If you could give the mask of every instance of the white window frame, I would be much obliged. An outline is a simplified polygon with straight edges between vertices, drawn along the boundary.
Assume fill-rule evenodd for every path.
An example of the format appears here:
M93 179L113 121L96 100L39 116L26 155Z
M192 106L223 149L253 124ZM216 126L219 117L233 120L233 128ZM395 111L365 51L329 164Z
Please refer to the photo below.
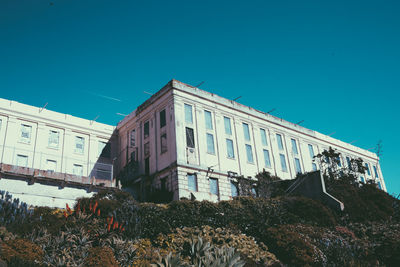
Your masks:
M60 132L56 130L49 130L48 147L58 149L59 147L60 136ZM56 142L53 141L57 140L56 141Z
M30 144L32 136L32 126L30 125L25 124L21 124L20 133L20 142L28 144ZM25 134L29 135L26 137L22 136ZM23 131L26 130L26 132Z
M80 154L83 155L85 150L85 138L81 136L75 136L75 147L74 151L76 154ZM80 148L79 146L81 145L82 147Z

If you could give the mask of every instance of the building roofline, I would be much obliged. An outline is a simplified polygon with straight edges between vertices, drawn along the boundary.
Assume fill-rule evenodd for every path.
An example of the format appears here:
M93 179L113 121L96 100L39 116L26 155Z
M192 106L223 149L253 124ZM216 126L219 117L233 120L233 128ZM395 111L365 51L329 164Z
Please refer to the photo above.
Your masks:
M8 116L12 116L18 118L29 120L28 118L31 117L35 121L49 123L56 125L61 123L66 125L71 128L75 128L84 131L95 131L101 133L109 132L113 133L116 128L115 126L110 125L91 120L86 119L68 114L50 110L44 108L26 104L17 101L0 98L0 115L8 117ZM49 115L57 117L57 119L49 118Z
M354 153L362 154L374 160L379 160L376 154L370 151L353 145L313 130L307 128L272 115L267 113L239 103L233 100L228 99L207 91L198 88L175 79L172 79L157 92L144 102L140 106L119 122L117 128L119 128L126 124L131 118L139 114L152 103L170 90L174 89L193 94L204 99L218 103L253 116L268 121L268 122L285 128L297 132L316 138L333 146L340 147L346 150L350 150Z

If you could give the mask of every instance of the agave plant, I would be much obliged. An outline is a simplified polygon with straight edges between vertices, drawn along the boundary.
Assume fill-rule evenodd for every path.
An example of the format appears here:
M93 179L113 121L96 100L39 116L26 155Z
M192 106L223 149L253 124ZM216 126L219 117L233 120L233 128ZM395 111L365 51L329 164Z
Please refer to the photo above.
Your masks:
M203 266L212 267L241 267L246 263L240 260L240 254L236 253L234 248L230 247L217 248L213 246L208 242L204 243L201 237L198 237L196 241L192 240L191 248L190 252L191 264L197 267Z
M151 264L151 267L177 267L186 266L184 263L183 265L180 258L180 254L174 255L173 256L171 251L169 254L164 257L159 256L159 258L158 262Z

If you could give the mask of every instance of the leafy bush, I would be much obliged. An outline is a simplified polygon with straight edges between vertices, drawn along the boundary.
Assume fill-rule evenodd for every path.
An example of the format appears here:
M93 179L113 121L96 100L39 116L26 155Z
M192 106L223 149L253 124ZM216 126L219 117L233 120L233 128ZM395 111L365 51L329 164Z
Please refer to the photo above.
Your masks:
M347 222L345 223L354 222L385 221L391 218L395 215L394 204L398 204L399 200L394 198L385 192L376 188L376 186L372 184L365 184L360 187L345 183L339 180L338 180L328 182L329 186L329 193L331 194L344 203L345 211L344 209L344 214L340 214Z
M106 247L94 247L89 250L89 254L87 258L85 259L84 266L92 267L96 267L100 266L105 267L115 267L119 266L119 265L114 256L113 252L110 248Z
M31 264L43 262L42 261L44 253L40 247L26 239L16 239L14 240L9 240L2 243L1 250L1 258L10 264L12 262L16 263L17 262L23 262Z
M302 236L285 225L274 227L268 228L263 238L265 242L269 247L273 253L277 255L279 259L285 263L290 264L296 266L304 266L308 265L310 266L316 263L321 263L322 259L317 257L316 253L314 252L317 248L315 247Z
M331 210L319 202L308 198L302 197L286 197L282 198L282 202L288 214L287 216L289 217L290 223L307 223L314 224L320 226L332 226L336 224L335 218Z

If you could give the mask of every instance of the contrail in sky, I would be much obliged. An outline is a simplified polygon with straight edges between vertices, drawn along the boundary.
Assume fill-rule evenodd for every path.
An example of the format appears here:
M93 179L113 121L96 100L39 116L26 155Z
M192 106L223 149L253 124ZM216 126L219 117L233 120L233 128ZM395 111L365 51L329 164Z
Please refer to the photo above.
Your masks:
M120 102L122 102L122 100L115 98L111 97L96 93L88 91L87 92L95 96L110 100Z

